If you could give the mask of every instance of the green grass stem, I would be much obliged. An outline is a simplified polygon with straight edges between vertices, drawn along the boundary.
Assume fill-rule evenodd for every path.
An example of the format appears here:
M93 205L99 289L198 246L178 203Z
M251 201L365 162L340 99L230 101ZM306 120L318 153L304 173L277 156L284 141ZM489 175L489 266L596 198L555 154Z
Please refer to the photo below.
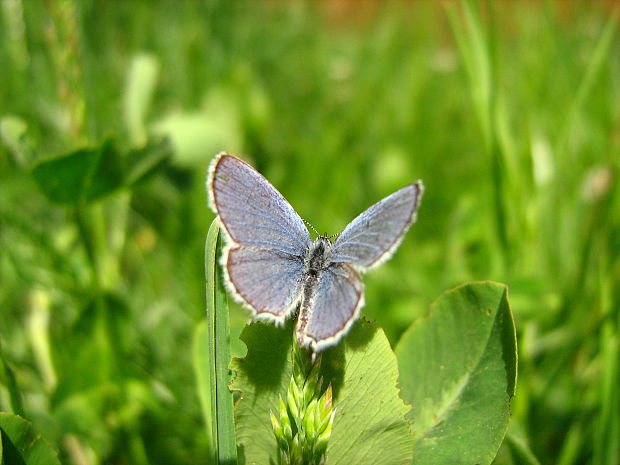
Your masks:
M211 421L211 434L210 438L214 447L214 453L217 465L232 465L237 463L237 457L232 395L229 389L230 374L229 370L230 358L230 337L227 299L217 261L221 244L219 237L219 222L216 218L212 223L207 236L205 251L206 301L208 347L209 393L210 407L202 406L205 413L205 419Z

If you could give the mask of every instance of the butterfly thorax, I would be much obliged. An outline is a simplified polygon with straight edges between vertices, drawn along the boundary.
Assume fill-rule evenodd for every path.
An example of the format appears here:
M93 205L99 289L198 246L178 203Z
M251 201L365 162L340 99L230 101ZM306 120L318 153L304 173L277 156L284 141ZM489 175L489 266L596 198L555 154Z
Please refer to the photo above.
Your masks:
M318 277L327 266L329 262L329 256L332 245L330 240L326 237L320 236L311 244L305 263L306 276L311 276Z

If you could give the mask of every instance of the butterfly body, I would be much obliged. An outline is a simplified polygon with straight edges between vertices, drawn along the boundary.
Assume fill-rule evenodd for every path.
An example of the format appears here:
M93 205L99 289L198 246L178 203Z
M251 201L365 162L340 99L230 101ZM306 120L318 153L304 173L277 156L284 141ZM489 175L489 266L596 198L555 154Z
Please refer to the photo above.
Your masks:
M331 264L330 255L332 244L330 240L325 236L318 236L312 244L308 252L305 262L305 276L302 296L297 324L297 328L298 344L305 345L305 340L303 336L311 314L314 303L315 294L320 287L321 280L325 271Z
M249 165L236 157L221 153L212 162L207 183L210 205L221 221L227 244L221 259L227 285L233 296L251 310L255 317L281 323L300 306L296 329L298 343L317 352L338 342L354 323L364 302L363 284L360 273L383 262L391 256L414 219L423 189L421 181L408 185L372 206L351 222L333 243L327 236L318 236L313 242L302 220L280 193L261 175Z

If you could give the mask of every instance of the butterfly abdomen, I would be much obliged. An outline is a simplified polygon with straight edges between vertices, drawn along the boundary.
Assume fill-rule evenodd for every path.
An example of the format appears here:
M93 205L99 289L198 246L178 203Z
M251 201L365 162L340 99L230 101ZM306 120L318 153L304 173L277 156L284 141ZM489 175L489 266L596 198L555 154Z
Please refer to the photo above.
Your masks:
M303 345L303 334L311 315L311 310L313 306L314 296L320 285L321 277L330 262L329 258L331 246L331 242L323 236L319 236L313 243L309 250L305 263L305 273L304 282L297 326L298 344Z

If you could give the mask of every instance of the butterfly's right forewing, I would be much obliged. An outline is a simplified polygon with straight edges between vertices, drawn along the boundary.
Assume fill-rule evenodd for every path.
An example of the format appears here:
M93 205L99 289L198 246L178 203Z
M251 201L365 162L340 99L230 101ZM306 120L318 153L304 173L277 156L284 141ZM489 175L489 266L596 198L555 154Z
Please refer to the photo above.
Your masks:
M349 263L357 266L362 269L378 265L390 256L398 246L405 233L414 220L415 216L423 190L423 183L419 181L399 190L370 207L353 220L338 237L332 249L331 261L339 263Z

